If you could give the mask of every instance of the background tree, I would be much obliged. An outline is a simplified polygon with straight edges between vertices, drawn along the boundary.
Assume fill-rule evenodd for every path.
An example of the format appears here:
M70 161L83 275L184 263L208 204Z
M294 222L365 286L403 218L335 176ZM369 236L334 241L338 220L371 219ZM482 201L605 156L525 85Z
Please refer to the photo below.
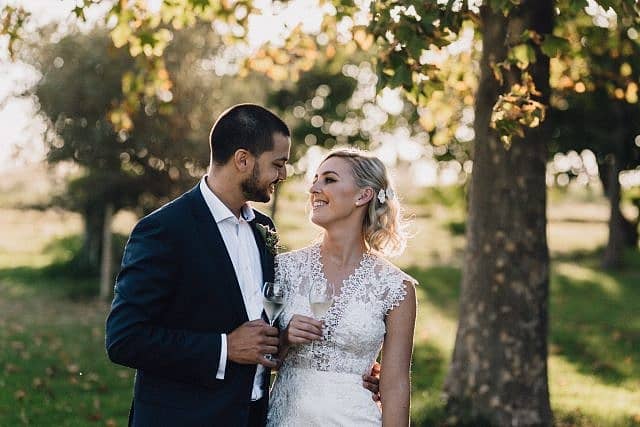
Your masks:
M217 75L210 60L219 44L205 24L177 35L171 46L165 53L164 60L173 79L171 85L160 85L140 94L130 88L143 84L137 77L136 62L125 49L115 49L105 29L98 29L88 34L74 33L57 42L44 45L35 51L36 66L43 74L35 89L41 110L50 119L47 160L52 164L69 161L82 167L56 202L82 214L85 226L83 246L75 261L82 270L95 274L98 270L101 254L105 210L110 204L115 212L124 208L133 209L143 215L191 186L208 165L208 133L215 117L233 101L261 99L265 94L257 77L241 87L226 84L226 79ZM130 105L140 105L123 114L117 107L125 97Z
M585 13L558 25L558 31L570 43L566 54L554 66L553 82L555 86L552 117L554 128L553 148L563 151L589 149L595 153L598 163L600 180L610 204L609 237L603 256L602 263L604 268L616 268L622 265L624 247L638 248L638 222L626 218L620 209L621 193L619 175L622 170L636 168L640 163L640 149L634 140L640 132L640 108L638 104L638 84L640 77L640 47L638 43L637 20L630 16L623 16L617 20L603 9L591 7L589 15Z

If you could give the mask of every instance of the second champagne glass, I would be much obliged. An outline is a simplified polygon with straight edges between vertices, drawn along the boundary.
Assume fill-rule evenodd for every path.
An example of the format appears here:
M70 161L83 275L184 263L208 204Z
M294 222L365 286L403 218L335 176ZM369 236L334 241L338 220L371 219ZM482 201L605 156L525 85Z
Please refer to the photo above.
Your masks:
M332 284L326 281L323 283L315 283L311 286L309 294L309 302L311 310L315 318L319 320L325 315L333 303L334 297L334 288Z
M313 283L310 288L309 293L309 302L311 310L315 319L319 320L323 318L333 303L335 291L333 285L327 281L322 282L324 283ZM312 343L312 351L315 355L316 342L315 339Z

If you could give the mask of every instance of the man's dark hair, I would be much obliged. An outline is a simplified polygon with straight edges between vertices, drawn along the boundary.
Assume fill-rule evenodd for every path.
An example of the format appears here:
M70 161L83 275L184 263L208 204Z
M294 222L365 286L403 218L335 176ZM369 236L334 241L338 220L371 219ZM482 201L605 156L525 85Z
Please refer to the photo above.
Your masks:
M290 138L290 131L287 125L275 114L261 106L253 104L239 104L230 108L221 114L211 129L210 138L211 158L214 163L221 165L226 163L238 149L246 149L255 156L260 156L263 152L272 150L274 143L273 137L276 132Z

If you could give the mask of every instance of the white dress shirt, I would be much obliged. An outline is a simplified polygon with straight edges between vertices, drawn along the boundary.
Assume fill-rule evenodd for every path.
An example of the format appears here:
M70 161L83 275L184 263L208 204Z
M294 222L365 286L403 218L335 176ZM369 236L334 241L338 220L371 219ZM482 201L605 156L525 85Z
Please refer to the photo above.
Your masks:
M219 229L232 262L241 291L249 320L260 319L263 308L261 291L262 277L262 270L259 250L249 222L255 219L255 215L248 203L242 207L240 218L236 217L230 210L211 190L207 185L206 180L207 176L204 176L200 183L200 189L207 205ZM261 365L257 365L252 392L251 400L259 400L262 396L262 377L265 368ZM224 379L227 359L227 340L226 334L222 334L220 360L216 376L219 379Z

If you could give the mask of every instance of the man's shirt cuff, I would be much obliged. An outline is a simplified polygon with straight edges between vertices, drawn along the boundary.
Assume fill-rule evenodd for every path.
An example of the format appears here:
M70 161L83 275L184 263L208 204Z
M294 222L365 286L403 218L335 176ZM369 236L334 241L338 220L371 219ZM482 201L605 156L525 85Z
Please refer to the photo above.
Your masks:
M221 349L218 370L217 369L216 379L223 380L225 375L226 366L227 358L227 338L226 334L221 334Z

